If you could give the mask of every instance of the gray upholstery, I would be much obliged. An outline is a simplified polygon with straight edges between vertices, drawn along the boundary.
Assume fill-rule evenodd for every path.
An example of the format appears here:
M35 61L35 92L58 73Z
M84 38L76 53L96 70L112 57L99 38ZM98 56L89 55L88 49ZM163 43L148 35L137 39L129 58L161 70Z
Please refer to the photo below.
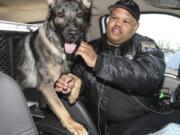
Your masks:
M0 72L0 116L0 135L38 135L38 133L33 120L26 102L26 100L18 84L10 77L5 74Z

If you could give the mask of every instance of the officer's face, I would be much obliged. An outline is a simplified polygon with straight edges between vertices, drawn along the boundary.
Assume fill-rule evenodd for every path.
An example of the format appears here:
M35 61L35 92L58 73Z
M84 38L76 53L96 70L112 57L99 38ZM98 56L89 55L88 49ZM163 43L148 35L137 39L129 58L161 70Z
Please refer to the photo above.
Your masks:
M124 42L131 38L134 33L135 33L138 28L139 24L133 16L126 10L122 8L115 8L114 10L113 8L111 15L110 14L109 20L107 26L107 36L109 41L114 44L119 45Z

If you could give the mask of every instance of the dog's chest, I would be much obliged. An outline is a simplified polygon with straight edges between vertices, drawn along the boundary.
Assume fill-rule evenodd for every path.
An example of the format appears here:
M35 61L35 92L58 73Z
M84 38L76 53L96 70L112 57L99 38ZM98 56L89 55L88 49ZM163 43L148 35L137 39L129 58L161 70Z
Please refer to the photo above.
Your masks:
M45 68L45 74L46 74L51 77L49 78L54 78L54 80L57 80L59 76L63 73L68 73L70 70L70 63L67 59L67 57L62 46L61 42L55 39L57 38L55 35L52 38L55 40L53 40L46 36L44 29L40 28L39 31L40 39L40 43L37 47L39 51L38 53L39 61L38 63L43 64L39 67L42 72ZM44 74L43 72L42 76Z
M58 52L55 52L55 50L52 50L48 53L45 53L44 57L45 61L43 68L47 68L46 69L48 76L50 76L55 79L52 80L56 81L61 74L70 72L70 66L71 62L67 60L66 55L63 51L64 50L56 50Z

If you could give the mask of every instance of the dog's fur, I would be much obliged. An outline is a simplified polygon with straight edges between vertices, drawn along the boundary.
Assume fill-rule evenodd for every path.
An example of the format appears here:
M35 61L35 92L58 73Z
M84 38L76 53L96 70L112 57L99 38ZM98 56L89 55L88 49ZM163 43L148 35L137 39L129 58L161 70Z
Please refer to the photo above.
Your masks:
M16 76L18 81L23 88L34 87L41 91L45 98L49 106L59 119L63 126L67 128L69 131L75 135L84 135L88 134L85 128L80 124L73 120L56 94L54 87L55 82L59 76L70 71L70 62L67 57L67 54L65 53L64 44L79 44L81 40L83 40L87 24L88 24L90 14L91 0L47 0L49 7L49 13L47 18L42 27L41 27L35 32L30 33L24 40L23 44L19 44L17 50L18 50L17 65L17 70L18 72ZM70 103L74 103L79 95L79 90L81 85L81 81L76 77L78 83L76 83L74 88L70 94L69 99ZM75 52L73 51L71 55Z

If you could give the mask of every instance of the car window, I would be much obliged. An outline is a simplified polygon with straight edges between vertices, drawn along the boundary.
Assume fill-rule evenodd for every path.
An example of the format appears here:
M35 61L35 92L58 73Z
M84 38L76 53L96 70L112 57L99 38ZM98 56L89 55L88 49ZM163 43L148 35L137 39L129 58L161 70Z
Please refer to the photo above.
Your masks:
M148 14L142 14L139 22L141 23L137 32L143 35L145 35L149 37L154 39L160 48L161 49L162 49L165 55L166 67L166 73L176 75L178 74L178 70L180 66L180 18L171 15L150 13Z

